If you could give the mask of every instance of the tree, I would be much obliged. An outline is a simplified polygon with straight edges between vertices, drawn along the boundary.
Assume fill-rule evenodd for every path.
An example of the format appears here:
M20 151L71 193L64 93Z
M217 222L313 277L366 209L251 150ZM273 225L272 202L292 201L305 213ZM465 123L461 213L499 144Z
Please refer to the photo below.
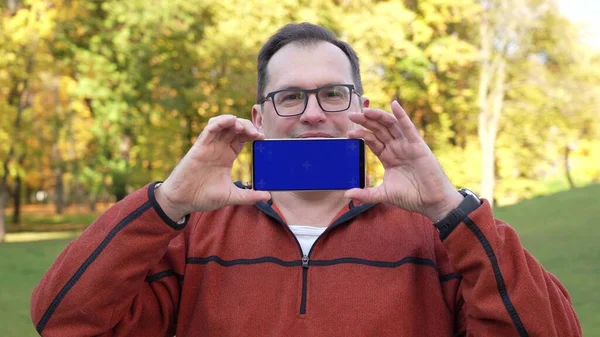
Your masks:
M11 191L13 202L13 223L20 224L20 217L21 193L25 176L24 164L28 154L24 135L28 132L31 121L30 116L31 104L39 87L40 63L44 62L47 49L46 43L51 31L53 20L53 9L42 2L22 3L15 1L9 1L6 9L2 8L0 41L1 41L0 53L3 57L0 64L1 68L6 70L1 72L0 77L4 78L6 84L2 87L4 94L0 93L2 116L8 116L10 123L1 125L8 136L8 142L1 150L4 154L0 171L2 175L0 182L0 240L5 230L5 223L4 210L7 200L7 196ZM9 188L9 181L12 181L13 187Z
M499 124L503 109L507 87L509 68L512 61L527 59L530 55L532 49L531 39L533 30L540 24L540 19L549 9L548 3L544 1L496 0L481 0L481 7L482 11L479 32L481 65L478 90L478 107L479 111L478 136L480 142L482 159L482 172L481 193L482 197L487 198L493 206L496 175L496 142Z

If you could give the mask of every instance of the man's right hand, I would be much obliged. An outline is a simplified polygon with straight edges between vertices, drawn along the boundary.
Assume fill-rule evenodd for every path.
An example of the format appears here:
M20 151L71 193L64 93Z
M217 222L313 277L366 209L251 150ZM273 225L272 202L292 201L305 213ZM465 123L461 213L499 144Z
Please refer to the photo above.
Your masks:
M260 133L249 120L238 118L232 115L222 115L210 119L207 125L191 148L155 193L157 201L163 210L172 220L177 221L187 214L197 211L207 211L230 205L250 205L260 201L268 201L271 197L269 192L238 188L232 182L231 175L233 163L243 148L245 143L254 140L264 139L264 135Z

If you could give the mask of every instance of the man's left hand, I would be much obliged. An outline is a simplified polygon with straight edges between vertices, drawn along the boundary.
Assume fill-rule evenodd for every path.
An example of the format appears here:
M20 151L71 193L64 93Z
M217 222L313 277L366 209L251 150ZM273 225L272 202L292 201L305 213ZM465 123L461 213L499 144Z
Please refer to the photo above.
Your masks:
M458 206L464 197L455 188L448 178L438 161L422 137L417 129L398 102L394 101L391 105L393 114L377 109L365 108L362 114L354 114L348 115L351 121L364 127L362 129L350 131L347 137L354 138L363 138L366 144L380 160L385 170L383 181L379 186L370 188L361 189L355 188L347 191L345 197L365 203L375 203L380 202L392 204L411 212L417 212L429 218L434 222L438 221Z

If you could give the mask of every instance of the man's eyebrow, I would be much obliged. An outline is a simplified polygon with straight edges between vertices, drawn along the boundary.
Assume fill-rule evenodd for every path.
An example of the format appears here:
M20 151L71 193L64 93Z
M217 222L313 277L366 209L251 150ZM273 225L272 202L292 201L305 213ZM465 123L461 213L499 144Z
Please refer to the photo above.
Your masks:
M273 91L284 90L310 90L315 88L307 88L294 85L290 85L288 86L283 86L279 89ZM334 85L344 84L342 80L341 82L333 82L322 84L318 86L314 87L316 88L318 88Z

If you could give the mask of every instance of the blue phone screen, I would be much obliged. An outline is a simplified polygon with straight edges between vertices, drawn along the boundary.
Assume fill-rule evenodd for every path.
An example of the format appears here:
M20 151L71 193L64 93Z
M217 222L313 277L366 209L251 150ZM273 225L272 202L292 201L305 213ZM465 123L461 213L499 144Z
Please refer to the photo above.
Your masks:
M364 141L360 139L301 139L279 140L265 140L253 142L253 188L257 190L277 191L292 190L337 190L364 187Z

